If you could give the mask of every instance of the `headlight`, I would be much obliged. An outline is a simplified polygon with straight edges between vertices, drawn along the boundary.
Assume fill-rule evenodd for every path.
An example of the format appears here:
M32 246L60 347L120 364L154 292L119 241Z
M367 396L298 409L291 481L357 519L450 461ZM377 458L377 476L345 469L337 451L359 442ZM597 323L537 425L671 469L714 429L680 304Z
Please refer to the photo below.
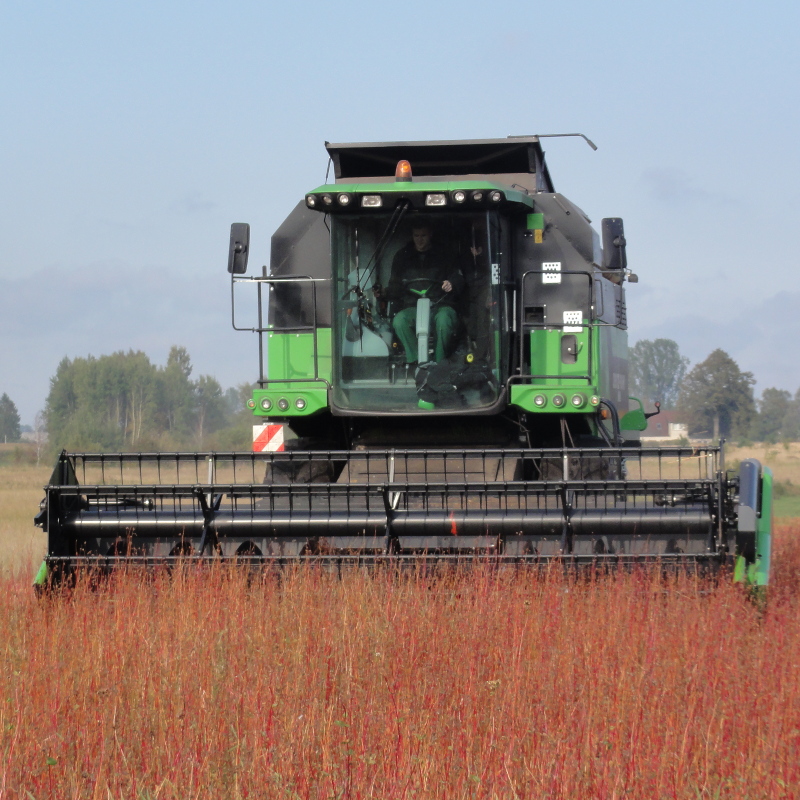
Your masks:
M571 399L571 402L574 407L579 408L583 406L586 402L586 396L582 394L578 393L573 395Z
M545 406L547 401L546 396L539 394L534 397L533 401L534 405L541 408Z
M462 190L458 190L452 193L452 197L455 203L463 203L466 198L466 193Z
M379 195L363 195L361 199L361 206L365 208L377 208L382 206L382 197Z
M473 191L471 197L474 202L481 202L484 197L484 192L479 190Z
M553 405L559 408L564 406L566 402L565 396L561 394L557 394L553 396L552 401Z
M343 193L338 195L338 201L340 205L345 206L349 205L351 199L349 194Z
M278 401L278 406L281 411L285 411L288 410L289 406L289 401L285 398L280 398Z
M306 203L309 208L315 208L317 204L317 198L313 195L306 195Z
M260 404L263 410L268 411L272 408L272 401L266 397L261 400Z
M332 205L333 201L333 197L329 194L323 194L322 196L322 200L325 205Z
M434 193L426 195L425 206L446 206L446 195L443 193Z
M489 195L490 201L496 203L500 202L503 198L503 193L499 191L492 191Z
M303 410L306 406L307 405L305 399L301 397L298 397L295 401L295 405L298 410Z

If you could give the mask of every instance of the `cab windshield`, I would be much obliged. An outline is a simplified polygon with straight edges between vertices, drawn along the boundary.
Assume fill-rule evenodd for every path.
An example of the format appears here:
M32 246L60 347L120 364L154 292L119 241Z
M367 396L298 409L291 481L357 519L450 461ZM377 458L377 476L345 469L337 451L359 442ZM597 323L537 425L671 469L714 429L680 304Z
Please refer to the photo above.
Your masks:
M390 213L332 216L334 404L341 409L383 412L414 412L473 409L489 406L498 399L500 352L500 290L499 219L496 211L473 213L435 214L411 213L401 218Z

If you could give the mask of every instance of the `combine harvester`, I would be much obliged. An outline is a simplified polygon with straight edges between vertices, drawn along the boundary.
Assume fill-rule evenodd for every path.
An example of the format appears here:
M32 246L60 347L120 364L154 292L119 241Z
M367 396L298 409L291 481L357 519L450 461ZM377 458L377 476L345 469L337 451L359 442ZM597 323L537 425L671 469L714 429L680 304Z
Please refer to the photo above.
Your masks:
M496 140L327 144L335 180L307 193L272 237L271 266L248 276L249 225L232 224L229 257L234 328L257 334L259 355L258 387L248 405L258 420L253 453L60 454L36 522L49 534L48 554L36 580L40 586L83 568L218 559L269 565L308 561L339 564L401 563L420 560L621 565L643 561L709 571L727 564L737 579L765 586L769 578L772 476L756 460L743 461L738 475L727 472L721 446L641 448L638 438L648 417L640 401L628 397L625 283L637 281L628 268L622 219L603 219L599 236L582 210L554 189L537 135ZM237 318L236 298L248 286L255 294L250 325Z

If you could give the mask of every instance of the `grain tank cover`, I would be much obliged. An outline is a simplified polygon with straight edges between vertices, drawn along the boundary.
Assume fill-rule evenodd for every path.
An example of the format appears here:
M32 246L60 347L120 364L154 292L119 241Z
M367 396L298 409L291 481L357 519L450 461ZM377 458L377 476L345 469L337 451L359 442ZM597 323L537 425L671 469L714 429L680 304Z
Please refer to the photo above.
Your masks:
M426 177L468 177L495 178L504 183L517 182L533 191L554 191L544 159L544 154L538 136L501 139L364 143L325 143L332 161L337 182L365 182L394 179L396 164L401 160L410 161L415 178Z

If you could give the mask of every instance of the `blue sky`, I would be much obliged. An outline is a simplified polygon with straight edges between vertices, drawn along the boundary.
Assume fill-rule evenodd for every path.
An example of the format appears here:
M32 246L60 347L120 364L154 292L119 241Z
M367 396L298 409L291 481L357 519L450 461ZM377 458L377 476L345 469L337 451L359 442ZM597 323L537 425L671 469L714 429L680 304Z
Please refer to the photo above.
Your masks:
M135 348L162 364L172 343L187 346L198 373L213 373L226 387L256 378L255 337L231 331L226 256L230 221L252 223L252 266L268 263L270 235L306 191L324 181L327 141L501 137L511 134L584 132L599 145L595 153L578 139L544 141L554 185L598 221L606 215L625 218L630 264L641 280L628 294L631 338L674 337L694 364L721 346L765 386L799 389L800 361L793 351L800 336L800 262L794 240L800 197L798 8L784 3L694 2L431 2L381 3L63 2L34 4L4 0L0 10L0 385L15 401L26 424L44 404L51 376L61 358Z

